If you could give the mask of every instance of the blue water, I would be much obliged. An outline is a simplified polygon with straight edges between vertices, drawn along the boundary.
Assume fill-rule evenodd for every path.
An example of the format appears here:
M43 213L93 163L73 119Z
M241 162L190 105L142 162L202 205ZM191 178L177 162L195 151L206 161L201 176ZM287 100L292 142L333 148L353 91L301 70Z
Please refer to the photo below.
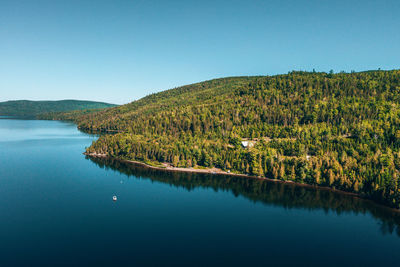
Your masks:
M111 160L86 158L82 153L96 137L78 131L74 124L52 121L18 120L3 118L0 123L0 266L105 265L109 266L122 265L126 266L171 265L175 266L212 265L242 266L257 265L399 266L400 260L400 214L367 201L326 191L257 180L217 175L192 174L156 171ZM118 196L118 202L111 201L114 194Z

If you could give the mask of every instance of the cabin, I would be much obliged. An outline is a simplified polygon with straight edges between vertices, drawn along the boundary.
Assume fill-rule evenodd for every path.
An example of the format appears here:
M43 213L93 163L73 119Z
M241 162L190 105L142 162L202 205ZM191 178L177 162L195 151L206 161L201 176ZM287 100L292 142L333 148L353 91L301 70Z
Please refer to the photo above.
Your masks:
M242 147L246 148L250 148L254 146L255 142L253 141L241 141L241 143Z

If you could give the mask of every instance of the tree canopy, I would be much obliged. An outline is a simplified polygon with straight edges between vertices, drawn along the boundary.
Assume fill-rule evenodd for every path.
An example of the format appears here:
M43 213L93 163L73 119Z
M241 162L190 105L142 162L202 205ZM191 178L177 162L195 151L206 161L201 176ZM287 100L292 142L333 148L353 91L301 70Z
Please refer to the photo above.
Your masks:
M7 116L30 117L43 116L43 118L48 118L44 116L45 113L56 112L63 112L75 110L86 110L99 109L111 107L116 105L100 102L89 101L71 100L49 101L38 101L20 100L14 101L0 102L0 115Z
M166 162L178 167L216 167L234 172L329 187L359 194L396 208L400 207L399 171L400 167L400 70L387 71L371 71L355 73L326 73L294 71L284 75L249 77L236 77L217 79L185 86L154 94L125 105L87 114L63 114L64 118L75 120L81 130L112 133L102 136L87 149L88 153L103 153L115 158L137 160L147 162ZM251 146L243 147L242 141L251 142Z

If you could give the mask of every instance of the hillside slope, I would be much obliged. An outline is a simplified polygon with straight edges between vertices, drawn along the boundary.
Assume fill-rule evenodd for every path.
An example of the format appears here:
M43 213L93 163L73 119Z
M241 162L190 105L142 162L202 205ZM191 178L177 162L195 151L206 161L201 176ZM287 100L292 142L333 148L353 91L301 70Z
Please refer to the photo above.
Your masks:
M100 109L111 107L114 107L115 105L106 103L90 101L71 100L49 101L38 101L20 100L14 101L0 102L0 115L7 116L34 117L41 114L52 112L63 112L75 110Z
M133 103L74 118L79 128L87 130L117 132L116 134L102 136L86 152L105 154L115 158L137 160L150 163L165 162L178 167L216 167L238 173L244 173L294 182L325 186L359 194L376 200L399 209L400 199L399 176L400 162L400 70L333 74L321 73L295 72L283 75L260 77L237 77L213 80L186 86L151 95Z

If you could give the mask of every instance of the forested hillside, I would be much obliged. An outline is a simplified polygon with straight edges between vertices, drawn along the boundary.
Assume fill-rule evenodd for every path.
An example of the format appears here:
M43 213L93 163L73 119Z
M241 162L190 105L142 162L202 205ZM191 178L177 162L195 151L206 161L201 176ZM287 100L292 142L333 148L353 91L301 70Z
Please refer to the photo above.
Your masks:
M329 187L360 194L399 209L400 202L399 174L400 166L400 70L388 71L372 71L356 73L326 73L292 72L286 75L259 77L237 77L213 80L186 86L154 94L126 105L76 117L79 128L91 131L108 131L116 134L101 136L86 152L103 154L122 159L130 159L148 162L168 162L177 167L216 167L234 172Z
M20 100L14 101L0 102L0 115L7 116L31 117L33 118L41 114L52 112L63 112L75 110L82 110L101 109L115 106L115 105L106 103L89 101L70 100L52 101L38 101Z

